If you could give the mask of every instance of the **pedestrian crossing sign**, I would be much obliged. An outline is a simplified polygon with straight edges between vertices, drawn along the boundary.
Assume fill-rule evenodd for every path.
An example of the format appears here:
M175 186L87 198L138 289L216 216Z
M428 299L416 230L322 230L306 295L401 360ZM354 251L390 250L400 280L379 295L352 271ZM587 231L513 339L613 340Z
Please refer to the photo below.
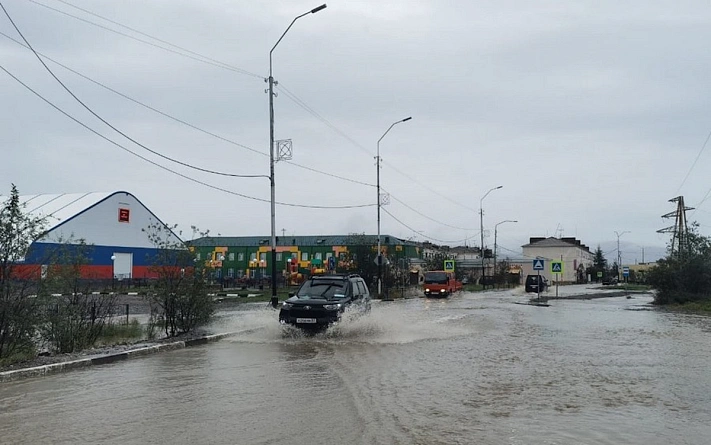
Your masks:
M554 273L558 273L562 274L563 272L563 262L561 261L551 261L551 272Z
M444 270L448 272L454 272L455 267L454 264L454 260L445 260L444 263Z
M534 259L533 262L533 270L544 270L544 260L542 259Z

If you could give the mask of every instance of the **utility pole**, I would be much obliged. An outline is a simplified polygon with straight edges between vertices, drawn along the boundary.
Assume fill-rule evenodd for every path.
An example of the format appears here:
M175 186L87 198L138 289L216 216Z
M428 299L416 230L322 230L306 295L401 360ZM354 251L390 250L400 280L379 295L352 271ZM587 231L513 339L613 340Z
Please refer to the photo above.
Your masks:
M493 272L495 278L497 274L497 232L498 226L504 223L509 222L516 223L519 221L515 220L505 220L500 222L495 225L495 229L494 250L494 270Z
M484 289L486 288L485 281L484 244L483 216L483 201L490 192L499 189L500 189L504 186L500 185L489 190L484 194L480 200L480 232L481 250L480 254L481 258L481 267L482 277L481 275L482 288Z
M270 176L271 208L271 289L272 290L271 303L274 308L278 307L276 268L276 235L275 212L275 183L274 170L275 163L274 116L274 105L273 101L274 95L274 86L275 82L273 76L272 53L296 21L296 20L309 14L313 14L327 8L326 3L313 9L294 18L293 20L269 52L269 73L268 82L270 129Z
M617 252L618 256L617 263L617 273L618 283L620 280L620 271L622 267L621 262L620 240L620 237L625 234L631 232L629 231L624 231L620 233L619 234L616 230L614 233L616 234L617 238Z
M381 159L379 153L379 146L381 141L396 124L402 123L411 120L412 116L407 118L397 121L390 125L390 126L377 142L376 161L376 165L377 173L376 178L377 200L377 254L376 259L378 268L377 273L377 292L378 298L382 298L382 266L384 261L381 250L380 217L381 198L380 191L380 163Z

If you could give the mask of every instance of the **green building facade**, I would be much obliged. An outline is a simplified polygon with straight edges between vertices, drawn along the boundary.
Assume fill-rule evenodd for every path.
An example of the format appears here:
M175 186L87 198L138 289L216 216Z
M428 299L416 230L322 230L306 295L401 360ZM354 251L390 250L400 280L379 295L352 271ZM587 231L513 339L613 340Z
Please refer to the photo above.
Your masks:
M188 245L195 252L196 260L204 262L205 266L211 268L215 279L228 281L248 278L259 279L271 275L271 244L269 236L261 237L250 236L240 237L208 236L189 241ZM287 277L292 274L308 274L329 271L339 272L340 264L356 246L370 245L374 254L377 250L377 236L357 234L352 235L318 236L287 236L277 237L276 250L276 268L278 276ZM387 235L381 235L381 247L383 254L393 262L403 259L422 258L422 249L418 243Z

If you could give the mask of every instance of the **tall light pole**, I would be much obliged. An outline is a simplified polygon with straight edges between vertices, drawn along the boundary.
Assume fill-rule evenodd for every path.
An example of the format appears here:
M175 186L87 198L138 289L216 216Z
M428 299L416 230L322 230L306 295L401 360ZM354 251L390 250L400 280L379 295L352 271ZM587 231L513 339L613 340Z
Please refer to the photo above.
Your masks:
M272 293L271 302L272 306L276 308L278 304L277 291L276 266L276 235L275 212L275 189L274 166L275 161L274 154L274 110L273 101L274 93L273 91L274 83L272 64L272 54L274 50L297 20L309 14L313 14L326 8L327 4L322 5L296 17L287 28L269 52L269 76L268 80L269 86L269 92L270 136L270 173L271 205L271 285Z
M629 231L624 231L620 233L619 234L616 230L614 233L616 234L617 238L617 252L618 256L617 265L617 274L618 282L620 279L620 270L622 266L621 263L620 241L620 237L625 234L628 233L632 233Z
M519 222L516 220L505 220L495 224L495 232L494 253L494 276L496 276L497 258L497 230L499 225L509 222L515 223Z
M390 125L390 126L377 142L376 163L377 179L376 183L377 193L377 256L376 256L378 264L377 283L377 290L378 298L382 298L382 265L383 261L381 253L380 212L381 203L380 188L380 165L379 146L381 141L396 124L402 123L411 120L412 116L407 118L397 121Z
M496 187L495 187L486 192L480 200L480 232L481 250L481 254L482 286L485 290L485 276L484 253L484 242L483 219L483 201L489 193L495 190L500 189L504 186L501 185Z

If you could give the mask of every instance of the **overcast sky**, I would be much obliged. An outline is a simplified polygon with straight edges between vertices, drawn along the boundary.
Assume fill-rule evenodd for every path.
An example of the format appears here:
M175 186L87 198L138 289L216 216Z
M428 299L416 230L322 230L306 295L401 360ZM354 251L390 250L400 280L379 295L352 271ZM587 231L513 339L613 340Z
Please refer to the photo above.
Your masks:
M274 99L276 139L293 140L293 160L276 163L276 223L278 235L376 234L376 143L392 123L411 115L413 120L396 125L380 143L382 192L390 194L390 204L382 207L381 233L449 245L479 245L480 203L484 210L485 245L493 247L496 222L518 220L498 226L499 255L517 253L530 236L574 236L593 249L600 244L612 259L619 233L624 263L652 259L662 253L670 237L655 232L674 223L659 216L676 208L667 200L681 194L696 211L687 213L707 235L711 226L710 149L702 149L709 133L711 11L706 1L367 1L332 0L326 9L299 19L274 51L273 66L278 96ZM293 18L319 5L321 1L115 0L0 0L34 50L113 90L108 90L46 59L47 65L81 101L119 130L154 151L196 167L240 175L269 175L269 122L267 84L269 52ZM61 109L121 146L176 172L225 191L207 187L157 167L100 138L48 105L1 70L0 134L2 195L15 183L22 194L128 190L166 222L209 229L212 235L270 235L270 191L268 178L234 178L197 171L160 158L118 134L79 105L44 68L30 50L0 34L0 65ZM20 43L22 39L3 13L0 31ZM117 92L200 129L192 128L122 97Z

